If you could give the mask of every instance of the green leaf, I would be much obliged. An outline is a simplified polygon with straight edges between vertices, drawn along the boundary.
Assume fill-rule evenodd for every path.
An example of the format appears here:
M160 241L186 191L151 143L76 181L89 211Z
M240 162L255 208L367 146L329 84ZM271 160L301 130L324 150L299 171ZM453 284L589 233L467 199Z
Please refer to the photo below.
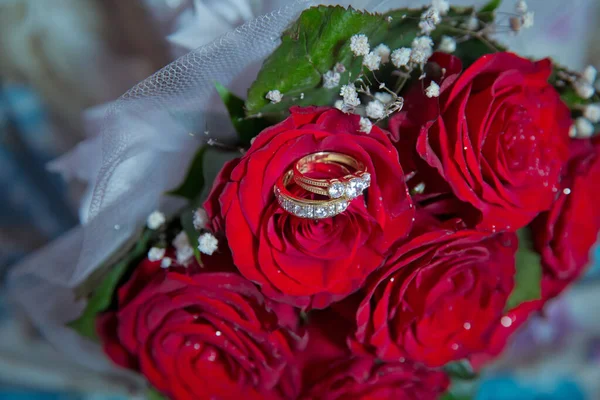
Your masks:
M460 361L451 362L445 365L444 368L445 372L453 379L468 380L472 380L477 378L478 376L473 369L473 368L468 360L458 360Z
M322 75L333 68L338 62L345 66L345 71L341 75L341 83L348 82L350 76L357 77L362 68L362 57L355 57L350 50L350 39L353 35L361 33L367 35L372 48L384 42L391 48L408 46L416 35L418 18L410 18L421 14L422 10L397 10L388 15L374 14L358 11L352 8L319 6L305 10L294 24L283 33L281 45L267 58L256 80L249 89L246 108L248 114L253 115L258 113L283 115L291 105L319 105L332 104L339 93L339 88L326 89L322 87ZM268 91L277 89L285 96L280 103L270 104L265 97Z
M495 11L498 9L502 2L502 0L491 0L481 8L478 12L478 17L484 22L493 22L494 18Z
M204 156L206 151L209 147L204 145L196 154L181 185L177 188L166 193L166 194L185 198L189 200L192 200L200 194L204 186L204 178L203 174Z
M146 394L147 400L167 400L167 398L160 393L155 389L153 388L149 388Z
M251 139L254 137L269 125L267 121L263 118L249 118L245 116L244 100L238 97L221 84L217 82L215 82L216 89L227 109L231 120L237 133L243 144L249 144Z
M115 291L121 279L129 269L131 265L137 262L146 254L149 240L154 233L150 230L146 230L138 241L133 249L126 254L122 260L113 266L108 272L102 281L92 294L87 303L86 307L80 317L70 323L66 324L83 336L94 340L98 339L96 331L96 319L98 314L108 309L112 303Z
M519 247L516 254L516 263L515 286L507 302L506 307L507 311L512 309L524 302L541 299L541 288L542 270L540 256L533 249L530 236L530 231L526 228L518 231L517 234L519 238Z

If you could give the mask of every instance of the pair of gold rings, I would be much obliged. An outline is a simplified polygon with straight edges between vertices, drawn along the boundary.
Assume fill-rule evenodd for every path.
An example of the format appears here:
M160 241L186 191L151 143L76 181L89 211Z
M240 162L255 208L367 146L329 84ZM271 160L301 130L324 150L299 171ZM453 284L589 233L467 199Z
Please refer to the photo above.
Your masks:
M371 176L363 163L350 156L341 153L331 152L318 152L306 156L297 161L291 169L281 176L274 186L274 192L280 206L289 213L302 218L319 219L332 217L345 211L348 207L350 202L363 194L364 190L370 186ZM299 197L296 192L292 193L289 188L293 183L306 192L326 197L325 199L316 199ZM310 176L316 173L338 174L338 177L324 179Z

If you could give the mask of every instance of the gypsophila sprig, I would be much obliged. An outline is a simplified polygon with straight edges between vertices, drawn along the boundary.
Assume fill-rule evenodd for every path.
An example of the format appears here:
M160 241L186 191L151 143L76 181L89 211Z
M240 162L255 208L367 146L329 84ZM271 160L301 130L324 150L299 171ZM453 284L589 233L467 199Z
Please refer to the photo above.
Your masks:
M360 119L360 127L359 131L368 134L371 132L373 124L372 123L368 118L362 117Z
M148 252L147 256L150 261L157 261L162 260L165 254L165 248L152 247Z
M172 263L172 259L169 257L163 257L161 261L161 268L165 268L165 269L170 267Z
M215 236L208 232L201 235L198 239L198 248L200 252L204 254L211 255L218 249L218 241Z
M331 71L327 71L323 76L323 87L330 89L338 87L340 82L341 77L340 73L332 70Z
M355 107L361 104L359 97L358 99L358 94L354 85L355 84L349 84L341 87L340 94L343 99L343 106L351 108Z
M370 52L370 48L367 35L362 34L358 34L351 37L350 48L352 52L353 52L355 56L365 56Z
M528 11L530 12L525 13L522 18L522 28L524 29L528 29L533 27L534 25L534 12L532 11Z
M448 53L452 53L456 51L456 40L452 37L444 35L441 40L439 47L440 51Z
M390 55L391 51L389 47L386 45L382 43L377 46L373 51L376 54L380 57L380 60L382 64L384 64L388 63L390 59Z
M146 223L147 227L152 230L156 230L160 228L166 221L166 217L165 216L162 212L158 211L153 211L148 217Z
M582 138L587 138L591 137L594 132L594 126L590 121L583 117L578 117L575 121L575 131L570 133L574 137L584 139Z
M576 93L580 98L585 99L589 99L594 95L595 91L595 90L592 84L588 82L584 79L578 79L574 82L573 83L573 87Z
M283 96L279 90L271 90L265 95L266 99L270 101L272 104L276 104L282 101Z
M448 0L432 0L431 7L437 10L440 15L446 15L450 9L450 5Z
M411 48L401 48L393 51L391 58L393 65L398 68L407 67L410 61L411 57Z
M426 96L430 98L435 97L439 97L440 93L440 87L436 82L432 81L425 91Z
M386 116L384 104L377 100L376 100L369 102L366 107L366 113L368 117L376 120L384 118Z
M591 84L592 84L596 81L597 75L597 71L595 67L591 65L588 65L584 70L582 73L581 77L587 82Z
M585 105L583 111L583 116L589 120L594 123L596 123L600 122L600 104L596 103L594 104Z
M195 209L193 216L193 224L195 229L199 231L205 228L208 220L207 214L205 210L201 208L200 208L196 210Z
M528 6L525 0L518 0L516 4L515 5L515 9L517 13L521 14L525 14L528 10Z
M441 22L441 18L439 12L436 8L432 7L424 12L421 16L421 20L419 23L419 27L422 33L428 35L435 30L437 25Z
M411 61L417 64L424 65L433 52L432 50L433 42L431 38L427 36L421 36L414 39L412 43L411 57Z
M394 99L394 98L390 93L384 92L378 92L374 94L375 99L384 104L388 104L392 102Z
M368 70L373 71L379 70L381 61L381 57L373 52L371 52L364 56L363 60L363 64Z

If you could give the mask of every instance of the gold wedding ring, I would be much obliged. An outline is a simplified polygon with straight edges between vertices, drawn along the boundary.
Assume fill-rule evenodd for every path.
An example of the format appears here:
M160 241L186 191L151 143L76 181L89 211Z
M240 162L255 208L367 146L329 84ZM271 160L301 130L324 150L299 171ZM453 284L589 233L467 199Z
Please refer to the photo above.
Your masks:
M345 211L349 205L349 201L344 198L329 200L317 200L301 198L294 195L289 191L288 186L293 180L294 170L289 170L280 178L274 187L274 192L280 206L289 213L302 218L318 219L329 218L339 214Z
M341 153L331 152L318 152L306 156L297 161L293 169L293 179L297 185L310 192L328 197L332 199L345 198L351 200L361 195L365 189L370 186L371 176L363 163L350 156ZM319 179L306 176L315 166L323 163L333 163L338 164L347 170L348 167L355 171L339 178L327 179Z

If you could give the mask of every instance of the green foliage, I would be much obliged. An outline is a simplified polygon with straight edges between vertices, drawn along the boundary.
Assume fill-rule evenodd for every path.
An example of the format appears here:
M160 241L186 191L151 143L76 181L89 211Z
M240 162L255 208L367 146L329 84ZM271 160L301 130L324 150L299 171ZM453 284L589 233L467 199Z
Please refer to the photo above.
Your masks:
M215 81L216 90L227 109L233 125L243 145L248 145L251 139L268 126L267 121L263 118L247 118L245 114L244 100L238 97L227 89L226 87Z
M362 68L362 57L355 57L350 49L350 39L353 35L361 33L368 36L372 48L383 42L392 48L410 45L417 33L417 24L421 10L398 10L386 15L365 13L351 8L319 6L305 10L294 24L283 33L281 45L267 58L256 80L249 89L246 107L248 115L260 113L266 114L277 113L282 114L292 105L321 105L332 104L334 99L338 96L339 88L327 89L322 86L322 75L340 63L346 68L341 75L341 83L347 82L358 76ZM284 96L280 103L270 104L265 97L267 91L278 89Z
M148 244L153 232L147 229L142 235L135 245L122 259L122 260L110 268L101 282L93 291L81 316L67 325L83 336L94 340L98 339L96 331L96 319L98 314L108 309L111 305L113 301L115 291L122 278L146 253L148 248Z
M530 236L530 231L526 228L518 231L517 234L519 238L519 247L516 254L516 263L515 286L507 302L506 309L507 311L512 309L524 302L535 300L541 298L541 288L542 270L540 256L533 249Z
M480 20L484 22L493 22L496 10L498 9L502 2L502 0L491 0L483 6L477 13Z
M149 388L146 394L147 400L166 400L167 398L160 393L155 389L153 388Z
M444 368L445 372L453 379L468 380L472 380L477 378L477 376L468 360L460 360L458 361L452 362L445 365Z

